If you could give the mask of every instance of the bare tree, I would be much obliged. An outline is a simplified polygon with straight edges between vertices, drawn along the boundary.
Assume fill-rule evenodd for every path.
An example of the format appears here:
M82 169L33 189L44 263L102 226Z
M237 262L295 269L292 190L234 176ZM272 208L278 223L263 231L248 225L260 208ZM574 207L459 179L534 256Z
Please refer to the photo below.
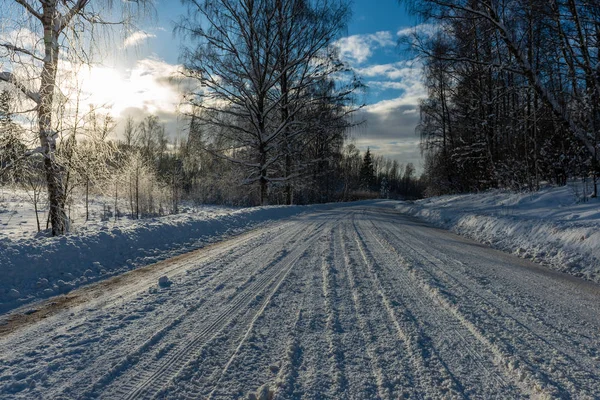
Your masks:
M128 116L125 122L124 131L124 144L128 147L126 148L131 148L134 144L136 140L135 123L133 117L129 116Z
M261 205L267 202L269 182L293 179L291 159L296 138L306 133L309 124L305 118L310 108L320 102L351 103L353 90L359 86L353 81L329 91L314 90L335 75L341 75L346 69L337 59L331 44L343 28L349 14L348 4L341 0L219 0L215 1L188 1L191 18L182 20L180 30L198 42L198 46L184 53L186 64L186 76L199 82L200 89L186 97L190 104L199 111L194 115L197 121L225 138L225 146L209 149L215 155L247 168L245 183L259 183ZM278 170L283 160L283 172Z

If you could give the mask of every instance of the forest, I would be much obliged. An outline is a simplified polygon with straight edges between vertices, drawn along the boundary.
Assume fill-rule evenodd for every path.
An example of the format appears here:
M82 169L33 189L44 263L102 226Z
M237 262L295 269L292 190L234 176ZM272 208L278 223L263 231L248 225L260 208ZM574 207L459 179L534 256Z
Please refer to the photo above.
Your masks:
M597 197L598 157L598 143L600 132L600 2L581 0L519 1L497 0L427 0L402 2L423 22L411 38L411 44L423 61L427 98L420 103L421 120L419 128L424 156L428 195L476 191L499 187L517 190L537 190L543 181L564 186L569 179L578 179L592 188L592 197Z

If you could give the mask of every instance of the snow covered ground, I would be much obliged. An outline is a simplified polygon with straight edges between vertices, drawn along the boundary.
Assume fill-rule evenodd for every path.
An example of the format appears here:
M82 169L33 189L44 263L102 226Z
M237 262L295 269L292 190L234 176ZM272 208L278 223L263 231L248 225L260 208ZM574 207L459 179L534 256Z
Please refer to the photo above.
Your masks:
M71 234L60 238L45 237L37 234L35 214L27 192L0 188L0 314L33 301L65 293L79 286L100 280L219 241L262 224L308 211L332 206L292 207L275 207L240 209L221 207L183 205L181 214L140 220L105 218L112 201L98 196L93 197L90 203L90 220L86 223L83 202L73 205L70 210L74 223ZM600 283L600 203L597 198L584 203L578 203L576 194L572 188L568 187L546 188L537 193L518 193L498 191L476 194L438 197L414 202L390 202L400 211L423 218L436 225L512 253L547 265L555 269ZM39 213L43 226L45 221L45 213ZM127 204L120 204L119 209L127 209Z
M256 227L262 224L325 206L263 207L240 209L205 206L184 206L180 214L154 218L134 220L124 217L115 222L113 218L103 221L104 209L110 202L96 196L91 204L91 220L85 223L85 210L82 203L73 206L72 215L75 223L70 234L56 238L37 235L35 213L25 191L1 190L0 197L0 313L37 300L68 292L74 288L112 276L193 250ZM41 219L46 223L43 213Z
M600 398L600 286L560 273L430 226L396 211L397 202L377 201L311 212L278 221L220 243L81 288L8 315L0 326L0 399L114 399L163 398L167 399L268 398L284 399L513 398Z
M591 199L586 202L580 202L577 190L570 186L563 187L547 187L536 193L516 193L499 190L476 194L442 196L418 201L413 203L407 202L397 206L398 210L421 218L438 226L509 252L544 264L554 269L600 283L600 199Z
M71 234L79 234L115 226L122 227L141 222L132 220L129 216L130 205L126 199L118 199L117 206L119 214L118 219L114 219L114 199L101 195L90 195L88 207L90 220L86 221L86 213L85 202L83 194L72 195L73 204L68 204L67 209L71 224L70 228ZM38 234L34 206L32 200L33 192L13 187L0 187L0 238L16 240L27 239L45 234ZM233 208L222 206L196 205L185 201L180 207L180 213L206 217L224 215L240 208ZM38 207L38 214L41 229L45 231L47 220L47 204L44 196L40 201Z

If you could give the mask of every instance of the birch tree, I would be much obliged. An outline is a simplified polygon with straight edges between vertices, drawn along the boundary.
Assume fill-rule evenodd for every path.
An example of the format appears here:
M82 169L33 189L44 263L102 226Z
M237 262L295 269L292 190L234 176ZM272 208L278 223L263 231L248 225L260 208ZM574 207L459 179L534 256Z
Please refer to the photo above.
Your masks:
M122 1L117 2L96 0L0 0L0 8L2 12L3 31L0 37L0 81L13 87L32 105L30 109L34 115L39 146L34 152L43 155L46 184L48 193L50 220L53 235L63 235L68 229L68 220L65 210L66 197L65 178L65 167L57 158L58 134L55 128L56 118L56 104L61 94L59 86L59 72L66 70L72 65L91 62L90 56L94 51L99 27L117 24L125 24L131 20L127 15L132 15L140 10L145 1ZM123 19L114 20L110 19L118 13L117 9L122 10Z

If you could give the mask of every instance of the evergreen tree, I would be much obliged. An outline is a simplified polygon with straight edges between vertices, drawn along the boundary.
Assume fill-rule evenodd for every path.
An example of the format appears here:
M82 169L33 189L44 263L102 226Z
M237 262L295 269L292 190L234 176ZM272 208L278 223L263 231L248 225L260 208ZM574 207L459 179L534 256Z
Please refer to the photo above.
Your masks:
M8 123L12 122L10 110L10 106L11 98L10 92L5 89L0 92L0 126L5 127Z
M375 189L376 181L372 156L369 147L364 155L360 173L360 177L361 189L369 191L373 191Z

